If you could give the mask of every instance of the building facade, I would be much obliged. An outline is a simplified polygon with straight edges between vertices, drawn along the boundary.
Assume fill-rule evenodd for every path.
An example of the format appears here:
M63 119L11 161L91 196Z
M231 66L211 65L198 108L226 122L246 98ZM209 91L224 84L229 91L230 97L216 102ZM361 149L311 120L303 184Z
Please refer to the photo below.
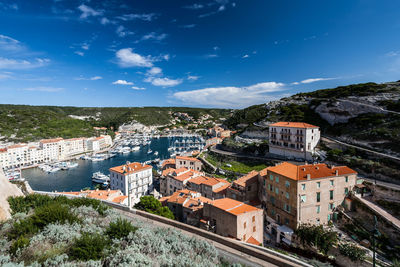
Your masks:
M318 164L296 165L286 162L284 162L273 167L269 167L260 172L260 187L259 196L265 211L268 232L277 233L278 242L280 242L282 229L288 232L292 232L300 224L304 223L317 225L322 224L327 224L330 220L334 219L334 209L343 202L346 196L353 188L356 184L357 176L357 172L345 166L329 166L325 164Z
M196 158L180 156L176 156L175 162L176 166L175 167L176 169L185 168L191 169L197 171L201 171L202 166L202 162L198 159Z
M269 124L269 152L286 158L301 159L312 161L315 153L315 149L320 139L320 134L319 127L310 124L299 122L278 122L276 123Z
M110 188L113 190L120 190L125 195L129 197L128 200L131 206L139 202L141 196L148 195L153 189L152 183L153 185L152 166L143 164L137 162L133 163L127 162L125 165L117 166L109 169L110 173Z
M258 187L259 173L256 171L252 171L244 176L234 181L231 186L227 189L226 196L229 198L233 199L247 203L254 203L258 202L258 191L259 191Z

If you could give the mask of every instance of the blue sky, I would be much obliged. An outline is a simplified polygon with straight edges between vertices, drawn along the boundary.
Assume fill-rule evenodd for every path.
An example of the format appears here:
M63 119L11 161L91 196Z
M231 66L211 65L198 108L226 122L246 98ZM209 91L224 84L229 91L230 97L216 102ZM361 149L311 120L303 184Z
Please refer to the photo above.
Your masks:
M15 104L87 106L188 106L238 108L267 102L299 92L333 87L347 84L372 81L377 82L400 80L400 1L344 0L329 1L245 0L170 1L164 0L129 1L107 0L102 1L66 0L6 1L0 0L0 104Z

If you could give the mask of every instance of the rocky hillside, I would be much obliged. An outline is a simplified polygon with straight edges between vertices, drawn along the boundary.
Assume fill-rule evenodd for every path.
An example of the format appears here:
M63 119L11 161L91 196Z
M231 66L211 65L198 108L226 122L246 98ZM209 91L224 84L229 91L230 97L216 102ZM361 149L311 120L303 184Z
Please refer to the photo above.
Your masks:
M7 202L8 197L13 196L22 196L23 194L21 190L14 184L11 184L8 180L4 175L2 170L0 168L0 222L7 219L11 218L10 207L8 201Z
M380 84L368 83L343 86L332 89L327 89L306 93L297 94L287 98L261 105L252 106L242 110L238 110L231 118L227 120L226 125L231 128L245 128L248 135L249 129L255 131L259 128L267 127L268 123L281 120L290 121L302 121L320 126L322 133L345 141L387 153L400 154L400 111L400 81Z

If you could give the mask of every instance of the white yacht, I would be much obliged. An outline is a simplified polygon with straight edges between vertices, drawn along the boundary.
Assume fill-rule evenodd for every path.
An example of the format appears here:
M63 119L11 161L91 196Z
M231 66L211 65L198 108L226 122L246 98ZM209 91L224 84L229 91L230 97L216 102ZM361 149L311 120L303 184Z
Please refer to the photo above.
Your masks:
M110 180L110 178L106 175L99 171L94 173L93 172L92 178L92 182L103 184L106 183L107 183L107 185Z
M139 151L140 150L140 146L134 146L132 149L132 151Z

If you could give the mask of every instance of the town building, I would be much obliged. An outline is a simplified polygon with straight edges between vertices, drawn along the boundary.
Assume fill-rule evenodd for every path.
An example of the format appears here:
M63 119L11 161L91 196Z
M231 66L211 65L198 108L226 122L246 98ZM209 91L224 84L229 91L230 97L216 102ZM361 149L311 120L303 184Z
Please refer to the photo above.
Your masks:
M189 180L186 185L186 187L190 190L192 190L201 193L202 196L208 198L215 199L224 198L226 194L226 191L230 184L229 182L223 179L219 178L202 176L198 176Z
M234 181L231 186L227 188L226 192L226 196L229 198L244 202L254 204L252 205L257 205L259 201L258 194L259 173L256 171L252 171L244 176Z
M125 165L117 166L109 169L110 173L110 188L113 190L121 190L122 194L131 197L127 199L130 205L131 206L139 202L141 196L148 195L153 189L152 183L153 185L152 166L143 164L137 162L133 163L127 162Z
M185 168L191 169L197 171L201 171L202 167L202 163L199 159L191 157L177 156L176 155L175 166L176 169Z
M242 202L228 198L214 200L210 203L204 203L203 214L203 218L200 224L202 228L212 231L217 234L246 242L261 244L263 243L263 210L246 204Z
M288 162L284 162L275 166L266 168L260 172L260 193L259 197L264 208L267 222L267 228L269 232L277 234L277 243L284 239L290 242L293 231L300 224L314 224L312 225L326 224L330 221L335 218L335 208L343 202L347 194L356 186L357 172L345 166L331 166L324 164L318 164L296 165Z
M65 139L64 142L64 154L66 157L70 157L72 156L81 154L85 152L86 150L86 145L85 138L73 138L69 139Z
M44 151L44 161L49 162L56 161L62 159L64 154L64 142L63 138L55 138L53 139L46 139L40 140L39 144L40 148Z
M69 195L73 195L81 197L90 198L107 201L123 205L128 205L128 196L123 195L121 191L119 190L101 190L95 189L97 190L87 190L75 192L60 192L60 194Z
M171 168L176 168L176 160L173 158L169 158L171 159L167 159L162 162L162 170L168 169Z
M174 192L171 196L161 198L160 201L163 205L168 207L173 213L176 219L182 222L195 226L199 226L203 213L204 203L211 203L212 200L201 196L199 192L192 191L185 189Z
M312 161L315 154L315 149L320 139L320 132L319 127L309 124L301 122L277 122L275 123L269 124L269 152L286 158L301 159Z
M166 185L162 187L165 188L166 192L165 192L164 196L171 195L175 192L186 188L186 183L191 179L201 175L204 175L204 173L187 168L182 167L184 168L174 169L168 169L163 172L163 175L165 175L166 179L165 178ZM160 187L161 189L161 185L160 183Z
M216 137L212 137L214 138L207 139L206 142L206 147L212 146L214 145L221 144L223 140L222 138Z

